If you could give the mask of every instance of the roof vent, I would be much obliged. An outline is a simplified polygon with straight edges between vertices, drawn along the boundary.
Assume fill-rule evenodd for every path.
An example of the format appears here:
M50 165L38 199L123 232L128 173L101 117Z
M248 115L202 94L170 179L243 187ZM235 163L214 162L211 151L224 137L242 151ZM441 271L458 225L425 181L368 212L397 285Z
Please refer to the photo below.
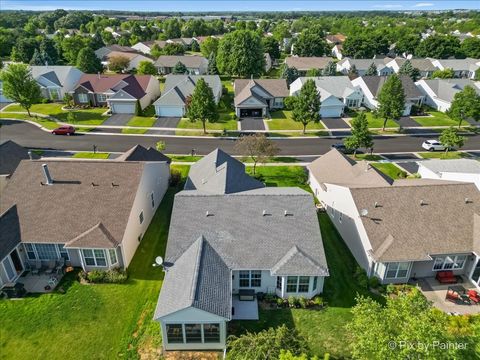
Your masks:
M206 213L206 217L209 217L215 215L212 213L210 213L207 209Z
M468 198L465 198L464 200L466 205L467 204L472 203L472 201Z
M427 204L422 198L420 201L420 205L422 206L427 205Z
M120 184L115 184L113 181L111 184L112 187L118 187L119 185Z
M93 182L91 182L91 186L94 187L98 186L100 185Z
M46 164L42 164L42 166L45 178L46 178L46 185L51 185L53 184L53 180L49 172L48 165Z
M32 151L28 151L28 155L30 160L33 160L33 156Z
M268 211L264 209L262 213L262 216L270 216L271 214L267 212Z
M375 208L378 208L379 206L378 202L375 202L374 205Z
M368 215L368 210L366 209L362 209L360 212L360 216L365 217Z
M287 216L293 216L293 213L288 212L288 210L284 210L284 214L285 218Z

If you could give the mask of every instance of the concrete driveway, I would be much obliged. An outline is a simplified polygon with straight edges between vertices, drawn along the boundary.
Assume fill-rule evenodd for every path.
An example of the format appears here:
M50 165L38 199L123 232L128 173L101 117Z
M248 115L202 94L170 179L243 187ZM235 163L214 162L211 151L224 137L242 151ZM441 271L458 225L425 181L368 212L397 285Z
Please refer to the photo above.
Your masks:
M242 131L252 131L265 130L265 126L263 120L263 118L242 118L240 121L240 126Z
M104 125L123 126L127 125L127 124L133 116L133 114L114 114L106 120L103 124Z
M327 129L350 129L350 127L348 123L341 118L322 118L321 120Z

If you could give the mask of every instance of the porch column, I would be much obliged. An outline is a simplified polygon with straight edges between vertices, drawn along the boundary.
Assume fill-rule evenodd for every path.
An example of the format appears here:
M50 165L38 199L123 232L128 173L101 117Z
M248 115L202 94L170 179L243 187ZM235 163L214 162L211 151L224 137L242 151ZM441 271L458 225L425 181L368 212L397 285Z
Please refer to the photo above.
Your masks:
M81 249L77 249L81 263L82 268L85 272L86 270L85 265L82 252Z

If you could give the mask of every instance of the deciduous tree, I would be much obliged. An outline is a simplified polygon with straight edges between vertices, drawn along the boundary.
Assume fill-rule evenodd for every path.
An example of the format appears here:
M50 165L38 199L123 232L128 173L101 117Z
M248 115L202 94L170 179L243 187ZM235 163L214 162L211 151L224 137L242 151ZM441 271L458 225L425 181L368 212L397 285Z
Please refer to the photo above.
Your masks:
M283 64L281 68L281 78L286 79L288 86L299 77L299 73L297 69L294 67L288 67L287 64Z
M454 77L454 73L453 69L449 68L447 68L443 70L437 70L433 72L431 77L435 79L435 78L446 79L452 78Z
M146 61L146 60L140 62L137 68L137 72L138 74L151 75L155 75L158 73L157 69L154 64L150 61Z
M79 51L76 63L76 65L79 69L85 73L94 73L103 72L103 66L100 60L95 54L92 48L86 47Z
M389 119L394 120L398 120L402 115L404 110L405 104L405 96L404 91L401 80L399 78L395 73L386 80L381 89L377 97L379 104L377 111L377 115L384 120L382 129L385 130L386 124Z
M235 150L240 154L248 156L253 162L253 174L256 174L256 169L257 163L263 163L269 159L277 155L279 150L275 143L270 140L263 134L258 133L241 137L235 143Z
M292 115L293 120L302 123L303 127L303 132L305 135L306 128L309 122L318 122L320 119L320 97L314 80L308 79L304 84L300 90L295 101L293 110Z
M419 57L428 57L440 59L446 59L453 56L462 56L461 52L460 43L459 39L451 35L433 35L418 44L415 55Z
M371 134L368 128L368 121L364 112L360 112L352 121L351 136L347 137L344 141L345 146L349 149L354 151L354 157L358 149L359 148L363 147L367 150L373 148L373 139Z
M195 86L194 90L187 108L187 115L191 121L201 121L203 126L204 133L206 133L206 122L213 123L217 121L219 117L215 100L212 89L208 85L202 77L197 82Z
M119 55L117 56L113 56L109 58L108 66L109 70L118 73L120 73L124 71L129 67L130 63L129 59L128 58L124 56Z
M458 148L458 149L462 147L464 145L466 138L458 134L458 129L457 129L452 126L442 131L442 132L439 138L440 143L444 146L445 146L445 152L448 153L449 149Z
M209 57L211 53L212 53L216 54L218 49L219 41L217 38L211 37L207 37L200 45L200 50L203 56L207 58Z
M458 128L460 127L462 122L470 118L476 121L480 121L480 96L475 89L471 86L466 86L463 90L455 94L454 98L449 109L448 114L451 118L459 122Z
M294 43L293 52L295 55L308 57L319 56L323 56L329 52L327 43L324 38L323 33L315 29L307 29L302 32L298 37Z
M280 57L280 49L278 41L272 36L267 36L262 39L262 41L264 48L265 53L269 53L272 59L279 59Z

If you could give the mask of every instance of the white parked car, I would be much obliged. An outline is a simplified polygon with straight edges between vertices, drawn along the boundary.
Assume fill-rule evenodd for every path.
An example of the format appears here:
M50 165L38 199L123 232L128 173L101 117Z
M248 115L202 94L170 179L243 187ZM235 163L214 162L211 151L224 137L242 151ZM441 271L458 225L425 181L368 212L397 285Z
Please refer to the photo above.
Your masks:
M446 149L444 145L443 145L437 140L431 139L433 140L427 140L423 142L422 147L427 150L430 151L443 151Z

